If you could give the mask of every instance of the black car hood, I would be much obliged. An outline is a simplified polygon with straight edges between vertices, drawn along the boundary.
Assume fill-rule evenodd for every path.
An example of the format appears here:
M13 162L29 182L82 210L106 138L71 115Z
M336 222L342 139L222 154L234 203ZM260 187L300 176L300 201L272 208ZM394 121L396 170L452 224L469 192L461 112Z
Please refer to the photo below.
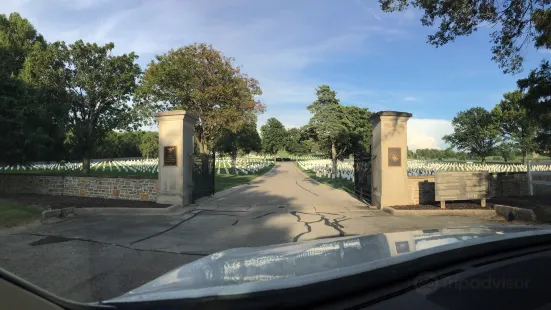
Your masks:
M237 248L218 252L177 268L150 282L119 297L104 302L114 303L193 298L241 294L295 287L360 273L436 253L480 243L535 234L550 234L551 230L527 226L496 225L490 226L433 229L387 233L372 235L319 240L252 248Z

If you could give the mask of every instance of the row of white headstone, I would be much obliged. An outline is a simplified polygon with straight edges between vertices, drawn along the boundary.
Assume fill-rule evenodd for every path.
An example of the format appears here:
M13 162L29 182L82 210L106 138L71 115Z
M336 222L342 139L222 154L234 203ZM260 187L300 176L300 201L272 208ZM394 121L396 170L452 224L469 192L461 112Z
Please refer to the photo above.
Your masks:
M329 178L333 179L338 178L347 180L354 181L354 172L353 165L349 162L342 161L338 161L337 166L337 173L335 174L332 173L332 165L330 160L324 160L314 159L316 160L298 161L296 162L302 169L306 170L310 170L316 173L316 177L321 178Z
M158 173L158 159L137 159L135 160L124 160L102 161L98 161L91 163L90 170L93 171L107 171L114 172L112 171L143 173ZM0 171L6 172L29 171L41 171L45 170L50 171L74 171L82 169L82 163L77 163L69 162L67 163L56 163L44 164L44 163L24 165L16 165L0 167Z
M416 160L408 160L408 176L424 176L433 175L438 171L489 171L490 173L505 172L527 172L527 165L517 164L492 164L470 163L435 162ZM341 178L349 180L353 180L353 161L338 161L337 168L338 173L334 176L331 172L331 160L327 159L317 159L313 160L296 161L303 169L314 171L317 177L324 178ZM531 166L533 171L551 171L551 165L544 164Z
M234 172L231 168L232 164L230 158L216 158L216 165L217 173L220 174L223 172L225 174L231 174L233 171L236 175L243 174L255 173L265 168L274 162L259 158L245 158L241 157L236 160L236 168Z
M476 163L440 162L413 160L408 160L408 175L432 175L437 171L487 171L491 173L506 172L527 172L527 166L523 164L510 164L502 163L488 164ZM537 165L532 167L532 171L551 171L551 165Z

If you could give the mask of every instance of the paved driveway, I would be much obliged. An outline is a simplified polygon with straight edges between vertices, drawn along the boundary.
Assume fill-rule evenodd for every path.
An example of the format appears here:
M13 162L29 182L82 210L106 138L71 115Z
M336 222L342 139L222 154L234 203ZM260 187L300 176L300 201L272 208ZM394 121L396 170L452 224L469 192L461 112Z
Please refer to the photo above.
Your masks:
M202 201L200 205L216 205L231 206L236 205L259 206L267 206L282 205L294 207L303 207L308 206L330 210L364 207L367 206L344 191L338 190L325 185L319 184L299 171L292 162L282 162L276 164L272 170L263 176L255 179L248 185L242 187L233 193L217 199L207 199Z
M44 226L14 234L0 235L0 266L60 296L80 301L96 301L117 296L143 284L180 265L217 251L230 248L258 246L325 238L444 227L475 226L487 224L486 220L463 217L436 216L432 217L397 217L388 215L378 210L371 210L344 192L311 183L290 164L278 164L270 174L257 179L248 186L222 198L205 200L198 208L169 215L141 215L95 216L79 217L53 225Z

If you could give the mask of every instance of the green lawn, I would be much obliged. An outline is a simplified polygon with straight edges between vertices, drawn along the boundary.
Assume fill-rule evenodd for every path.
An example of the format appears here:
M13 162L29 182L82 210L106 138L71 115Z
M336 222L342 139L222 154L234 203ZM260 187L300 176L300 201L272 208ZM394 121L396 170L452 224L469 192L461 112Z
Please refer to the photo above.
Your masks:
M27 223L28 223L41 217L42 210L40 207L34 206L29 206L18 204L13 202L5 201L0 201L0 228L8 228Z
M244 174L235 175L227 174L216 174L215 181L215 190L216 192L233 187L239 185L247 183L251 181L255 178L266 173L268 171L274 166L270 165L265 168L253 174L251 173L246 175Z
M311 170L305 170L301 168L297 163L296 167L300 170L306 174L311 178L319 182L330 186L334 188L343 190L351 194L354 194L354 183L355 182L344 179L338 178L333 179L325 178L320 178L316 177L315 172Z
M75 176L90 177L99 176L97 177L106 176L114 176L112 177L121 176L121 177L128 176L132 176L148 178L157 178L157 173L146 172L136 171L138 172L128 171L119 171L115 170L111 171L107 170L106 171L96 170L91 170L90 174L85 174L80 170L61 170L39 169L34 169L32 170L18 170L10 171L10 170L2 172L0 170L0 174L4 173L27 174L39 174L58 175Z
M277 153L277 157L285 158L289 158L291 157L291 153L290 155L286 150L279 150Z

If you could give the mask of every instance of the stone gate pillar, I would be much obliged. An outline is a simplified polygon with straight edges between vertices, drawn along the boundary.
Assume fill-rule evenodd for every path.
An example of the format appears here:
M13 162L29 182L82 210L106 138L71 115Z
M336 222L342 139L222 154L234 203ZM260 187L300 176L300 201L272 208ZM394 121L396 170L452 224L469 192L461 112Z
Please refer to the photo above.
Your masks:
M373 126L372 145L371 153L372 159L372 191L371 204L379 208L395 205L404 205L409 203L407 164L407 121L413 115L409 113L392 111L382 111L373 115L370 119Z
M159 142L159 154L158 189L157 203L179 205L185 206L192 202L192 194L193 184L192 178L193 160L192 155L194 151L194 127L197 119L182 110L177 110L173 111L157 113L156 118L158 122Z

